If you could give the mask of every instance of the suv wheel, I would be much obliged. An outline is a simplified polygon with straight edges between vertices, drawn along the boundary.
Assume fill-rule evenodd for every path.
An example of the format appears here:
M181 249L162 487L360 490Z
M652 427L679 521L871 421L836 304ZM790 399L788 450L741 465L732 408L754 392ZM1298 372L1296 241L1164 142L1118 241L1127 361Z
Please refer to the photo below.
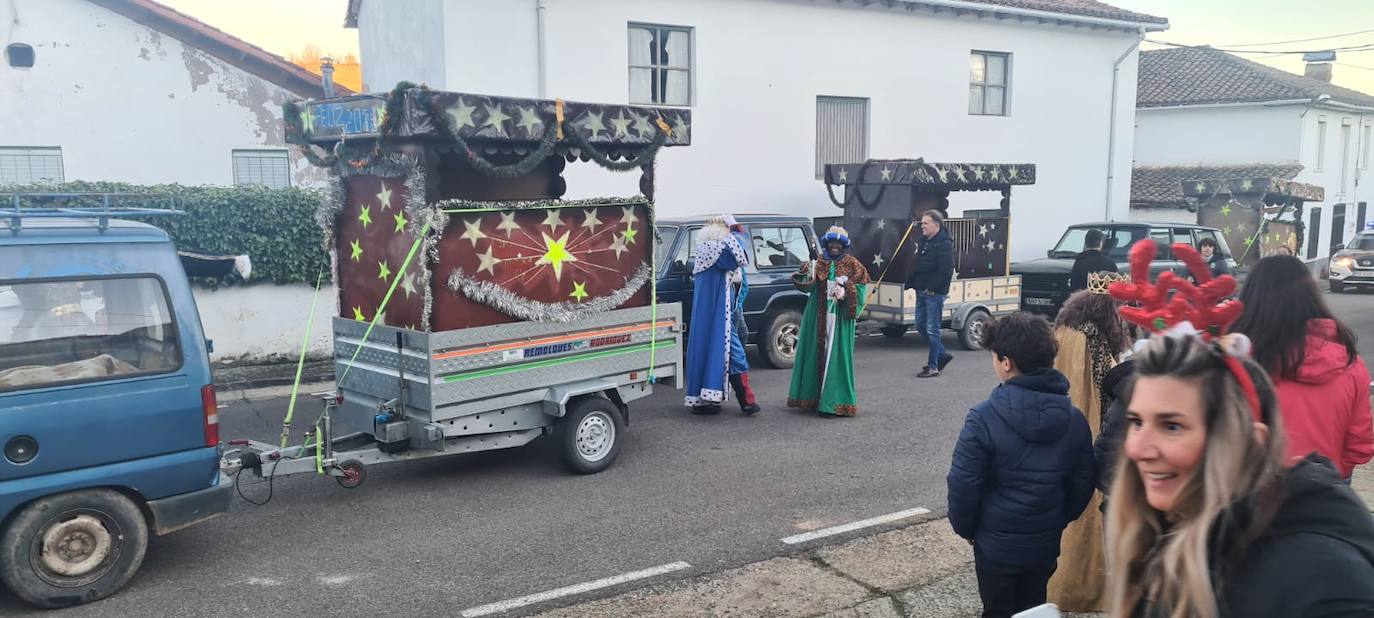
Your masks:
M791 368L795 361L800 333L801 314L798 310L789 308L778 311L772 315L763 333L763 337L759 343L761 355L767 364L774 368L781 369Z

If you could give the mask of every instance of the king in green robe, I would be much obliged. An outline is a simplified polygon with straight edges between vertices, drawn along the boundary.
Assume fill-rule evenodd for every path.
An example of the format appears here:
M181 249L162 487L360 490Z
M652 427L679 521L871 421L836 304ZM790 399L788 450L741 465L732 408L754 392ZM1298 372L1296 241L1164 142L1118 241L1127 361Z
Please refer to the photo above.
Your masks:
M843 228L833 227L821 238L825 255L815 262L806 264L793 277L794 285L810 296L802 317L795 363L792 372L787 406L838 416L855 416L858 410L853 368L856 318L863 310L870 278L866 267L849 253L849 239Z

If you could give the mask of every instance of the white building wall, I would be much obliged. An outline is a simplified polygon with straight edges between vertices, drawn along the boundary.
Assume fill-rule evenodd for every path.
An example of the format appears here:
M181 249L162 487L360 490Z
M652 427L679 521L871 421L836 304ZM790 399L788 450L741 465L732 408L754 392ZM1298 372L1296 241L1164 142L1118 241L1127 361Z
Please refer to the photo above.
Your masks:
M118 181L142 184L166 183L232 185L232 149L285 148L280 104L301 97L159 32L84 0L0 0L0 46L21 42L35 47L36 65L28 69L5 67L0 72L0 143L6 146L61 146L65 180ZM292 152L292 185L323 185L324 174Z
M368 0L361 3L358 21L369 25L358 29L360 56L368 60L362 64L364 90L370 92L388 91L398 82L407 80L440 88L446 81L445 29L444 0L406 0L402 2L383 0Z
M1326 200L1319 204L1309 202L1308 207L1321 207L1321 229L1317 247L1319 257L1327 257L1336 229L1333 217L1336 204L1345 204L1345 212L1342 239L1346 244L1359 229L1358 202L1374 203L1374 172L1363 158L1364 148L1362 126L1374 123L1374 114L1319 107L1310 110L1301 121L1302 133L1301 161L1305 168L1296 179L1302 182L1325 187ZM1349 142L1343 142L1341 128L1348 121L1350 128ZM1326 121L1326 137L1324 143L1319 138L1319 122ZM1346 149L1348 156L1345 160L1345 177L1342 183L1342 148ZM1321 147L1325 154L1324 161L1319 162L1318 151ZM1369 210L1366 216L1374 221L1374 210ZM1304 212L1304 219L1308 220L1309 214Z
M1298 161L1300 135L1298 119L1304 106L1203 106L1162 109L1143 108L1136 111L1135 163L1139 165L1183 165L1261 163L1289 163Z
M817 95L870 98L869 157L923 157L930 161L1036 163L1039 183L1013 189L1013 260L1041 255L1067 222L1104 219L1113 62L1137 40L1134 34L892 10L882 6L776 0L546 0L547 97L594 102L628 101L628 22L694 27L693 145L665 150L660 159L657 199L662 215L727 211L796 213L815 217L836 214L814 172ZM477 93L528 96L537 91L536 1L446 0L448 89ZM970 50L1012 53L1009 117L972 116L967 113ZM1119 85L1120 115L1112 216L1127 218L1136 58L1132 54L1124 65ZM636 193L637 174L616 175L586 163L568 167L569 198ZM952 209L995 206L996 194L953 195ZM367 33L376 26L360 18L364 41L381 35ZM364 67L383 61L364 47ZM472 45L459 54L454 45Z
M212 290L196 287L193 291L206 337L214 341L213 361L228 359L282 357L294 358L299 352L310 315L314 286L265 284L242 287L231 287ZM332 317L337 315L337 290L331 285L320 289L307 349L312 356L327 356L332 353Z

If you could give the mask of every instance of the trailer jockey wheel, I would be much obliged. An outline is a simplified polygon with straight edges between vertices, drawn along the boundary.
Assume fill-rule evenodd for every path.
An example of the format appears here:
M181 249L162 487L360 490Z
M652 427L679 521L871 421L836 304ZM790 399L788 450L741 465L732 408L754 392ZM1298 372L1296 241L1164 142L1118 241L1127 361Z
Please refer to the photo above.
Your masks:
M366 472L362 463L355 460L348 460L341 463L337 466L343 475L334 477L340 486L347 489L353 489L358 487L366 480Z

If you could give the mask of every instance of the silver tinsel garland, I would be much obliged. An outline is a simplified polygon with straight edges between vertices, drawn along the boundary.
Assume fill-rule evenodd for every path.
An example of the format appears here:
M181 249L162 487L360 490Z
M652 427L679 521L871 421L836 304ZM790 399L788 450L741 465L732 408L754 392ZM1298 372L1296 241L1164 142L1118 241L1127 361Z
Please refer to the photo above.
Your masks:
M625 198L601 198L570 200L557 199L518 201L476 201L460 199L450 199L437 202L432 206L442 211L462 210L467 211L509 211L556 208L583 208L606 207L649 206L649 201L643 195Z
M649 281L652 269L648 263L642 263L632 277L627 279L625 285L611 294L581 303L568 301L556 303L548 303L526 299L489 281L479 281L468 276L459 268L455 268L448 280L449 289L474 301L484 304L505 314L522 320L535 321L569 323L593 314L610 311L624 304Z

